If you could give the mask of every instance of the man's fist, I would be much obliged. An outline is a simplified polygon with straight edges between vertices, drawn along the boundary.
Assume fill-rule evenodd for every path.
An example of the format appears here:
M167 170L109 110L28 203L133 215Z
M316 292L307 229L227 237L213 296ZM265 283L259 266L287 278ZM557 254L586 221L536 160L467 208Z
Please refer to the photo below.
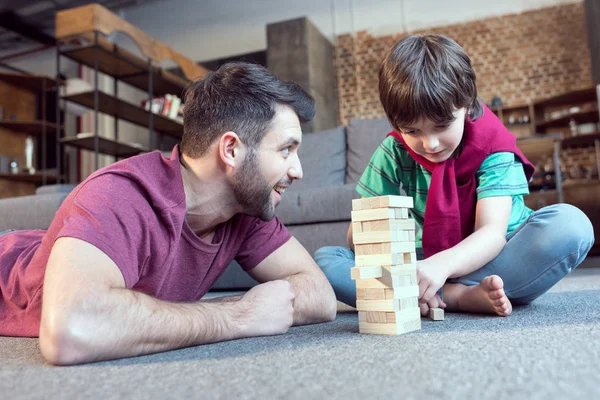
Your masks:
M293 323L295 293L289 282L282 280L277 280L264 283L256 286L249 290L239 301L242 305L242 309L245 315L241 316L242 328L248 336L278 335L286 333Z

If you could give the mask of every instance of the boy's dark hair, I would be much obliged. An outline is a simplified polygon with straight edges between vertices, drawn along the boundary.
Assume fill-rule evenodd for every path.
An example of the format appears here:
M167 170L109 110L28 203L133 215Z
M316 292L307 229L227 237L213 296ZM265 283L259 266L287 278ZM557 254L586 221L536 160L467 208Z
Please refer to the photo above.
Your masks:
M180 147L182 152L194 159L203 156L211 145L225 132L232 131L238 135L241 141L251 148L255 148L260 144L270 125L278 105L290 106L296 113L301 122L308 122L314 117L315 109L313 98L294 82L283 82L261 65L239 62L225 63L217 70L209 73L202 79L191 82L186 88L184 94L184 131Z
M443 35L413 35L400 40L386 53L379 72L379 82L380 100L387 116L394 129L409 125L423 118L439 123L448 123L454 119L453 111L465 107L472 120L475 120L483 115L483 108L477 95L476 78L470 59L464 50L457 42Z

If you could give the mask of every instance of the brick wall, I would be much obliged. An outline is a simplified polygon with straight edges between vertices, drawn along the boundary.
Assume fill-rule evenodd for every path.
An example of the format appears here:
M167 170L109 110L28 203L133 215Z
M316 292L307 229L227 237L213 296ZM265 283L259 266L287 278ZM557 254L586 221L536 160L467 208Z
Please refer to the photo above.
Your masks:
M590 56L588 47L583 2L545 8L528 12L484 19L466 23L434 28L410 33L438 33L447 35L458 41L470 56L477 75L477 84L480 97L488 104L495 95L500 96L506 105L520 104L532 100L551 96L575 89L592 85ZM384 116L379 100L377 75L380 62L385 52L398 40L407 34L396 34L391 36L375 37L363 31L353 35L340 35L337 39L336 63L338 79L340 123L345 125L354 117L371 118Z

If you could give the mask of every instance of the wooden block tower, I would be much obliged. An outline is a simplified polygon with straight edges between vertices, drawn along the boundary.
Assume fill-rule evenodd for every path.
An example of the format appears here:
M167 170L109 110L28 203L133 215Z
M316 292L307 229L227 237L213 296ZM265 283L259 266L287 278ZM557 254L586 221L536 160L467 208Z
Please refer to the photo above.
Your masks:
M382 196L352 200L352 226L355 251L355 266L351 272L352 279L356 281L357 303L360 333L397 335L421 329L420 309L418 303L419 290L417 280L415 245L415 221L409 217L408 210L414 206L412 197L403 196Z

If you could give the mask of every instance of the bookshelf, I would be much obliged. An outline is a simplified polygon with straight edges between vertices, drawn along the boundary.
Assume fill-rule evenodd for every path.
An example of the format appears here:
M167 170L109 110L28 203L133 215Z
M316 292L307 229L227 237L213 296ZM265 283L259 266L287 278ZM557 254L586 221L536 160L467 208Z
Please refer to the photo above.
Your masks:
M2 145L0 152L3 160L0 164L0 198L34 194L36 186L53 183L56 181L55 171L49 171L48 148L47 142L60 131L55 123L48 121L47 108L47 95L56 90L58 81L49 77L29 74L0 72L0 106L2 110L0 121L0 141ZM26 156L26 141L28 136L32 137L34 150L32 156L31 170L24 170L28 167ZM6 163L17 162L19 168L16 172Z
M172 97L181 95L186 85L193 79L204 76L208 70L188 59L111 12L99 4L92 4L61 11L56 14L57 62L57 70L60 70L60 63L62 56L93 69L93 90L74 93L57 94L57 101L74 103L88 108L94 112L94 127L92 133L82 133L60 138L57 146L70 146L94 152L94 170L99 168L99 155L104 154L119 158L123 158L149 151L160 150L164 134L179 140L183 133L183 124L169 108L169 104L163 99L164 110L156 110L151 106L156 96ZM119 138L119 119L148 129L148 146L124 142ZM148 109L125 100L119 96L119 83L124 83L147 94ZM136 44L140 54L135 54L108 41L105 37L116 31L124 33ZM114 116L114 137L110 138L100 136L98 114ZM161 62L167 59L173 60L183 70L184 78L160 68ZM99 90L99 73L101 73L113 79L113 94Z

